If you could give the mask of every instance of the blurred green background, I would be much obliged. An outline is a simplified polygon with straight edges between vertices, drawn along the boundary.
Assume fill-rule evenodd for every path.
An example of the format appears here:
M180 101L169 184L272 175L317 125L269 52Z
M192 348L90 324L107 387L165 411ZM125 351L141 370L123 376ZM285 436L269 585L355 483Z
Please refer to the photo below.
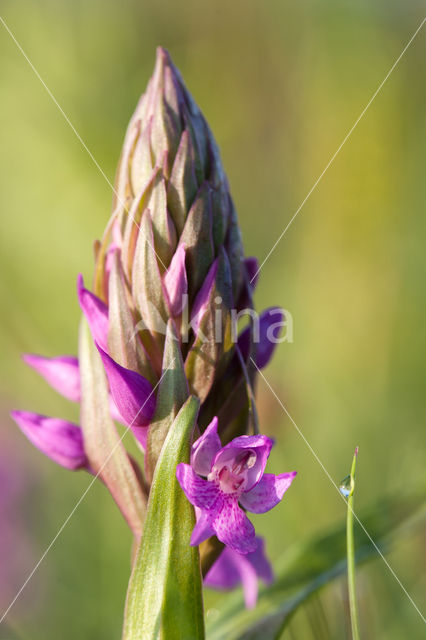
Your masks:
M387 0L224 1L42 0L2 1L0 13L106 174L112 180L128 120L152 70L156 45L166 46L217 137L239 216L247 254L264 258L423 18L422 2ZM278 303L293 314L294 343L281 345L265 375L335 482L348 473L354 447L360 446L356 503L357 511L382 495L421 482L425 467L426 296L425 65L426 29L422 30L264 267L255 299L259 308ZM22 351L51 355L76 352L79 311L74 290L77 272L92 276L92 241L101 234L110 212L112 191L8 34L0 24L0 200L1 204L0 463L0 538L0 605L3 612L90 482L85 474L69 474L41 456L22 436L7 415L11 408L27 409L78 420L76 409L60 398L20 361ZM104 487L96 484L76 511L0 628L0 639L62 640L119 638L129 566L130 534ZM279 509L254 520L274 559L293 542L328 527L345 517L345 506L322 469L265 384L259 381L259 408L263 430L279 440L270 462L270 471L299 470L299 476ZM381 559L358 572L363 638L423 638L423 622ZM402 543L387 557L404 586L424 612L426 591L424 535ZM320 600L328 621L328 638L348 638L345 581L328 588ZM315 638L312 605L298 613L284 638ZM220 606L214 594L207 595L207 607Z

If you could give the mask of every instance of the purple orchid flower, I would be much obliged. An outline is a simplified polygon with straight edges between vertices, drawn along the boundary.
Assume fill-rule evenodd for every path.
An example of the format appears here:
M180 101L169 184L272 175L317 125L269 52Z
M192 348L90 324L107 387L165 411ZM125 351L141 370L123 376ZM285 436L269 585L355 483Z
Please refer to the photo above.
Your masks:
M241 436L236 438L222 448L217 431L218 421L215 417L203 434L193 445L190 464L181 463L177 465L176 476L188 500L201 511L191 537L191 545L195 546L214 535L229 548L241 554L253 553L258 546L253 525L239 505L254 513L264 513L278 504L289 487L297 472L285 473L278 475L263 473L274 441L265 435Z
M242 584L246 607L249 609L255 607L257 601L258 591L258 581L260 577L266 584L271 584L273 580L273 574L271 566L265 554L264 547L264 540L261 538L255 538L258 545L255 551L244 555L236 552L229 548L225 548L219 557L207 573L204 580L204 585L213 588L223 590L230 590Z

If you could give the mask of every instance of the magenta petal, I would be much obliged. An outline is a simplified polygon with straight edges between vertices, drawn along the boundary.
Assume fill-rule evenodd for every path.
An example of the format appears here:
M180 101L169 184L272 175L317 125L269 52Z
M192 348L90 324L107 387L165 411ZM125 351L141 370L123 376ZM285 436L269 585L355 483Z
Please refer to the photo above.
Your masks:
M186 268L185 267L185 245L181 244L177 249L172 259L169 267L163 279L164 286L169 303L169 307L171 314L175 317L181 314L185 305L188 288Z
M109 398L109 407L111 418L116 421L124 425L124 421L121 415L118 410L116 405L110 393Z
M232 467L237 458L246 450L252 450L256 455L256 459L252 467L246 470L246 479L244 483L243 490L248 491L257 484L262 476L272 447L274 443L273 440L264 435L250 436L245 435L236 438L220 450L214 459L212 468L218 472L225 466Z
M245 556L225 547L218 558L207 573L204 579L204 585L210 587L220 589L232 589L236 587L241 583L240 560L245 560L247 556Z
M123 367L114 361L106 352L101 349L99 345L96 345L101 356L109 382L111 394L120 415L125 424L131 428L139 442L144 446L146 445L147 429L155 409L155 399L152 386L145 378L138 373Z
M257 538L259 544L256 551L249 555L248 558L252 565L256 571L258 577L262 579L266 584L272 583L274 579L272 568L268 559L265 552L265 544L263 538Z
M243 556L244 559L239 563L245 603L247 609L251 609L256 606L258 593L258 578L255 569L247 558L247 556Z
M215 416L200 438L195 441L192 447L191 456L191 465L196 473L203 476L208 476L211 470L213 460L215 456L221 448L221 443L217 432L218 424L218 420Z
M239 501L243 507L252 512L257 514L267 512L278 504L286 491L290 486L297 472L291 472L278 475L270 474L264 474L260 481L250 490L241 494Z
M198 514L197 521L192 533L190 542L191 546L197 546L207 539L214 535L214 530L212 526L212 522L214 518L214 514L209 511L203 511L195 507L200 513Z
M213 522L213 527L219 540L232 549L240 553L245 554L252 552L257 548L258 544L255 538L255 529L241 508L239 507L236 499L232 497L227 497L223 502L222 507Z
M50 358L32 354L24 354L23 358L26 363L40 374L50 385L53 388L66 398L74 402L80 402L80 381L78 359L72 356L62 356Z
M35 413L20 411L12 411L11 416L28 439L42 452L60 465L71 470L76 470L88 466L88 462L84 450L82 433L80 428L75 424L56 418L45 417Z
M197 335L201 321L205 314L208 307L209 301L215 281L218 267L218 258L213 263L194 301L191 318L191 325L196 335Z
M84 287L84 282L81 273L78 277L77 288L79 303L88 323L94 340L100 345L103 350L108 350L108 308L106 304L91 292Z
M273 579L272 569L264 553L264 542L262 538L256 538L258 546L254 552L243 555L226 547L208 572L204 580L204 584L209 587L220 589L231 589L242 583L246 607L251 608L255 606L257 600L258 586L258 579L260 578L269 584Z
M185 463L178 463L176 470L176 477L189 502L195 506L203 510L217 510L221 505L221 497L220 492L214 483L208 481L200 477L195 473L190 465Z
M263 312L260 316L258 335L254 334L255 350L256 355L255 358L256 365L261 369L267 365L272 356L277 345L283 324L284 318L284 313L282 309L278 307L271 307Z

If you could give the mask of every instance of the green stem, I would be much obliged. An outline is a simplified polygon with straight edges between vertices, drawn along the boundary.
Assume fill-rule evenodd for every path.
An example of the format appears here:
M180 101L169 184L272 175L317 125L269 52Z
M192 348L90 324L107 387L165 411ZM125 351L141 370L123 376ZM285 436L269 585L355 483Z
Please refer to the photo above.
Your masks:
M356 448L352 463L351 471L350 475L351 479L351 489L347 501L347 558L348 580L349 601L352 635L353 640L360 640L358 622L358 618L355 581L355 552L353 528L353 524L354 516L353 509L355 482L355 471L358 448Z

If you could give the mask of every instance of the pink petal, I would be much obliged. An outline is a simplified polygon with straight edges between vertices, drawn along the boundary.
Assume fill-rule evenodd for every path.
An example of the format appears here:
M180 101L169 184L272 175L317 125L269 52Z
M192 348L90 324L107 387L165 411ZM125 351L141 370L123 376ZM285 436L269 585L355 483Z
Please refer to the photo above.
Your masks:
M155 399L152 386L145 378L138 373L125 368L117 363L98 345L96 345L101 356L109 382L111 394L120 415L125 424L131 428L139 442L145 447L147 435L147 429L155 409Z
M255 569L252 565L247 556L242 556L243 560L239 562L239 566L241 577L246 608L248 609L252 609L256 606L258 593L258 578Z
M273 583L274 577L271 565L266 555L265 550L265 543L263 538L257 538L258 542L258 547L255 552L249 555L248 558L255 569L258 576L260 578L267 584Z
M24 354L23 358L26 363L40 374L50 385L53 388L66 398L74 402L80 402L80 381L78 359L72 356L62 356L49 358L33 354Z
M34 445L47 456L65 468L72 470L88 467L88 462L84 450L82 433L80 428L75 424L56 418L46 417L35 413L20 411L14 411L10 414L21 430Z
M205 279L203 284L196 297L192 308L191 323L195 333L197 335L201 321L207 310L212 291L214 285L218 267L218 258L213 263Z
M264 553L264 539L256 537L258 547L254 552L243 555L227 547L222 552L207 574L204 580L204 584L209 587L220 589L231 589L242 583L246 606L248 608L252 608L256 605L258 589L258 579L260 578L269 583L273 580L273 576L271 566Z
M203 476L208 476L211 470L213 460L218 451L221 449L221 443L217 433L218 423L217 417L214 417L200 438L195 441L192 447L191 456L191 465L196 473Z
M197 546L207 539L214 535L214 530L212 524L215 515L211 513L213 512L199 510L200 512L197 518L197 521L192 533L191 538L190 544L193 546ZM194 508L197 510L197 507Z
M260 481L250 490L241 494L239 500L242 506L253 513L263 513L268 511L277 505L281 500L284 494L290 486L297 472L291 472L278 475L270 474L264 474Z
M117 407L110 393L109 395L109 408L112 419L122 424L125 424L123 419L117 408Z
M214 483L206 480L198 476L189 464L179 463L176 469L176 477L189 502L195 506L203 510L215 510L221 506L221 497L220 492Z
M242 558L244 561L247 556L245 556L225 547L218 558L207 573L204 579L204 585L210 587L220 589L232 589L238 586L241 582L240 561Z
M108 342L108 308L106 304L91 292L84 287L84 282L81 273L78 277L77 288L79 303L89 325L93 338L101 347L104 351L108 349L107 340Z
M186 302L186 298L188 289L187 276L185 265L185 245L181 244L177 249L172 259L169 267L164 277L163 281L169 304L170 311L173 317L179 316L182 312Z
M213 527L219 540L232 549L240 553L245 554L252 552L257 548L258 544L255 538L255 530L252 524L239 506L235 498L229 497L223 501L223 505L213 522Z
M244 435L234 439L219 451L215 457L213 463L212 468L219 472L225 465L229 468L233 466L234 462L241 453L245 450L252 450L256 455L256 460L253 466L245 471L245 475L246 479L242 488L244 491L248 491L259 482L262 476L272 447L274 443L273 440L264 435L250 436Z

